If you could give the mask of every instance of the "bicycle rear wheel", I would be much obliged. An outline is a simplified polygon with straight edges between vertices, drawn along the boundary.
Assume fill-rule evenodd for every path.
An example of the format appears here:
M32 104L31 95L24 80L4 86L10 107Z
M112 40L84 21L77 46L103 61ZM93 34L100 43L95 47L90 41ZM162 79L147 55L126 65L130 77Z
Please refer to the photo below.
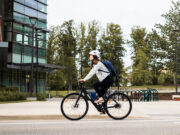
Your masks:
M87 100L83 97L85 96L83 96L78 93L73 93L69 94L65 97L63 99L61 103L61 111L62 113L67 119L72 120L79 120L83 118L87 113L89 106ZM79 97L79 101L78 99Z
M127 117L130 113L132 109L132 104L130 98L126 95L122 93L113 93L115 94L111 94L107 99L106 104L106 111L109 117L110 117L116 120L121 120Z

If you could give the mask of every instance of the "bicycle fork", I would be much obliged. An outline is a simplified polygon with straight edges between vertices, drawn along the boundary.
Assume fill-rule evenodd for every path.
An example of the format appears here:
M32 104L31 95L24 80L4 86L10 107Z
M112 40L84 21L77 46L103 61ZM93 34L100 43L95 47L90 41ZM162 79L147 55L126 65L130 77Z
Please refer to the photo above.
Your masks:
M75 103L74 107L77 108L79 104L78 104L81 94L82 96L82 90L78 97Z

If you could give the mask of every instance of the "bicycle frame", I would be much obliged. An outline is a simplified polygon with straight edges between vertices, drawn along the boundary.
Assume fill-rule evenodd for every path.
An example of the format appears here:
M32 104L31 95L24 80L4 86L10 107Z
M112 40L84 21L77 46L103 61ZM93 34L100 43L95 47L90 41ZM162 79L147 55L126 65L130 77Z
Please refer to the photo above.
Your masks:
M91 96L89 92L86 88L81 86L80 91L79 93L73 93L69 94L65 97L63 99L61 103L61 111L62 113L67 119L72 120L79 120L83 118L87 113L89 108L89 104L88 101L90 101L94 106L97 110L98 112L102 112L102 113L106 114L113 119L117 120L121 120L127 117L130 113L132 109L132 104L130 98L126 95L120 92L116 92L109 95L106 95L103 97L105 102L101 104L95 103L95 102ZM83 106L83 105L85 101L85 111L82 115L78 115L75 112L75 116L77 116L76 115L79 117L72 117L70 116L73 115L74 116L73 114L69 114L69 110L65 110L64 112L64 107L70 107L70 109L76 108L78 109L80 107L78 106ZM125 110L125 114L124 112L122 116L111 115L112 112L108 110L110 109L109 108L121 109L125 105L120 103L125 101L128 105L128 110ZM68 102L68 98L73 100L72 101L71 103L64 106L64 102L65 104L67 100ZM81 97L82 101L81 103L80 99ZM83 103L82 105L80 104ZM78 113L79 111L77 110ZM75 97L77 98L74 98ZM81 110L81 107L80 109ZM115 113L116 115L116 112Z
M102 105L100 104L96 104L92 98L91 97L86 90L86 88L82 87L80 93L79 97L78 97L76 102L74 106L77 107L78 106L78 102L80 98L81 95L85 97L84 98L87 100L91 101L91 102L99 112L102 112L103 109L105 109L105 105L104 107L105 103L102 103ZM83 94L84 92L84 95Z

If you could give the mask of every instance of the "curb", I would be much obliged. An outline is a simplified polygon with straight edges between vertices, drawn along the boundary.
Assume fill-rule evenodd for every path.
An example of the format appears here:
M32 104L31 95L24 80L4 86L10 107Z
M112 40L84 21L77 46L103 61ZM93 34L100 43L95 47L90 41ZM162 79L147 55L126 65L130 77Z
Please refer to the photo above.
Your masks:
M66 118L62 115L30 115L26 116L23 115L19 116L0 116L0 120L66 120ZM112 119L107 115L88 115L83 118L84 119L105 119L103 118L107 119L110 118L108 119ZM140 119L144 118L148 118L150 117L136 116L129 116L128 119L138 118Z

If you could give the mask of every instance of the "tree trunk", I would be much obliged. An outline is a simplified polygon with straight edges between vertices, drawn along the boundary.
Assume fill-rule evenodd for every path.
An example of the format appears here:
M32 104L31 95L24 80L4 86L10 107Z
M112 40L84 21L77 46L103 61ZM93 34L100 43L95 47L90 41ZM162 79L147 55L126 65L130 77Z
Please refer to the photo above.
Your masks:
M69 91L72 90L72 85L73 84L69 83L68 88Z
M69 91L72 90L72 74L68 83L68 89Z

